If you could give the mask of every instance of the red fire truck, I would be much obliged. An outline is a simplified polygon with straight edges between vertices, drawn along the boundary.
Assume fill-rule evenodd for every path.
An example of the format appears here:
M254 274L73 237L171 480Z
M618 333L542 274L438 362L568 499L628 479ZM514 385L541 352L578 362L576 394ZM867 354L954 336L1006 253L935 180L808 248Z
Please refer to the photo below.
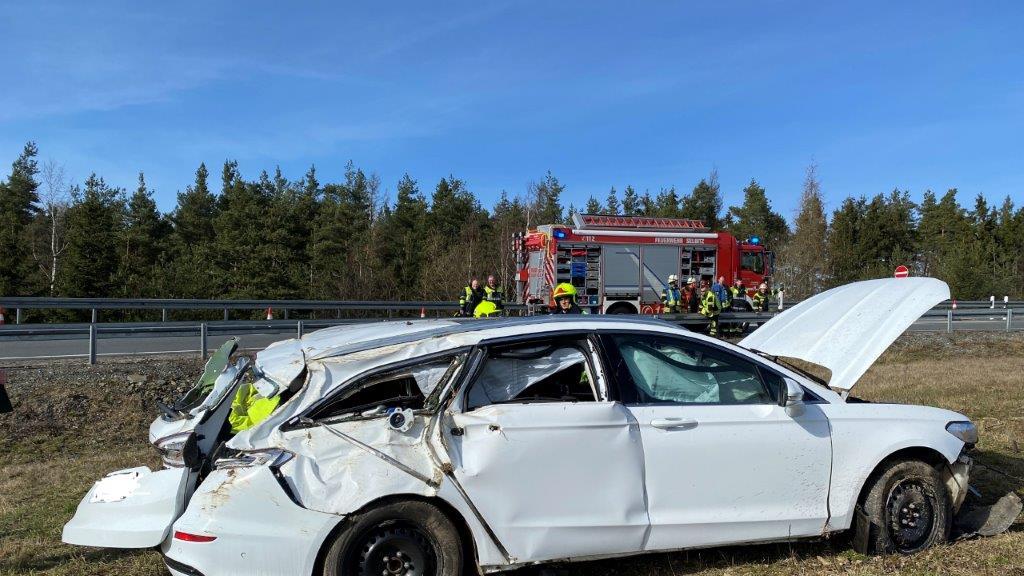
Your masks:
M670 274L677 274L683 283L690 277L710 280L723 276L729 285L739 276L750 292L763 282L769 282L774 262L773 253L765 249L756 237L741 242L727 232L712 232L700 221L690 219L576 214L571 225L543 225L515 237L515 247L518 272L516 285L518 301L526 304L555 306L551 296L553 286L567 281L577 288L579 305L593 313L659 313L660 296Z

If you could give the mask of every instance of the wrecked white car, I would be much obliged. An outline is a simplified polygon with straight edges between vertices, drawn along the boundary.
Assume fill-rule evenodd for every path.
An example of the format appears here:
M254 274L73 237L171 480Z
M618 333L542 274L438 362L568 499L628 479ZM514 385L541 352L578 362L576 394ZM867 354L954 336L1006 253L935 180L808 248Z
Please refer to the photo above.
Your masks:
M719 545L813 538L853 528L863 547L880 552L914 552L947 540L952 517L965 498L976 429L964 415L931 407L850 402L848 391L895 338L924 312L950 296L946 284L930 278L865 281L825 292L772 319L737 346L696 334L661 321L617 316L536 317L458 323L446 321L392 322L328 329L270 346L252 361L227 362L232 344L215 356L198 386L153 423L150 437L163 456L165 469L138 468L111 473L93 486L62 533L64 542L92 546L159 549L174 575L458 575L466 568L488 572L548 561L569 561ZM232 397L243 382L252 382L263 398L282 397L271 417L233 436L227 422ZM832 375L827 385L776 358L799 358L828 368Z

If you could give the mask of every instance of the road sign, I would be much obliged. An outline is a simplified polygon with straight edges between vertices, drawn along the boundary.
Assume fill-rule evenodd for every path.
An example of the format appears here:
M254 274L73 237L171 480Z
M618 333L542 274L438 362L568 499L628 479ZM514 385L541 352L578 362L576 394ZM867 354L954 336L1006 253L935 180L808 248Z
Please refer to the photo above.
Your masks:
M909 276L909 270L907 266L903 265L898 265L895 270L894 275L895 278L905 278Z

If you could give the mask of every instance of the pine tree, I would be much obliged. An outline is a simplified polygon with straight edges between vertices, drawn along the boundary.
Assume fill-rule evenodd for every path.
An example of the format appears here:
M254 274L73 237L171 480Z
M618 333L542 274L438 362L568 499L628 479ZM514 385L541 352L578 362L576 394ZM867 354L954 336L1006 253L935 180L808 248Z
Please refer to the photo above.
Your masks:
M107 297L115 293L114 286L115 275L119 265L118 248L124 207L123 192L119 189L109 187L102 178L93 173L86 181L84 190L74 189L73 194L75 201L68 213L67 248L64 265L60 272L59 282L62 296L75 297Z
M681 217L699 220L712 230L719 230L722 226L721 213L723 204L717 179L717 172L713 171L709 179L702 179L694 188L691 194L682 199Z
M530 184L530 193L532 199L530 226L563 222L563 211L560 200L564 187L549 170L542 182Z
M758 236L767 246L774 247L781 246L789 235L789 228L783 216L772 210L764 188L759 185L753 178L744 190L744 200L742 206L733 206L728 209L727 217L731 222L728 228L737 238L742 239Z
M864 271L864 257L860 251L861 245L860 233L864 223L865 199L846 198L839 209L833 213L832 220L828 230L828 249L829 271L833 284L840 285L862 279Z
M128 201L124 216L123 227L120 234L118 267L115 277L116 294L123 298L155 297L162 296L156 291L155 278L155 268L164 248L163 244L169 231L169 226L159 213L151 192L147 186L142 171L138 177L138 186Z
M622 202L622 211L624 215L640 215L643 209L641 201L633 187L629 185L627 185L624 191Z
M0 183L0 295L28 295L30 288L28 278L32 271L32 261L28 236L26 229L38 211L39 198L37 192L39 185L36 179L38 168L36 158L38 150L34 142L28 142L24 147L22 152L12 165L11 173L5 183Z
M591 195L588 199L585 208L585 213L590 214L601 214L604 210L601 204L595 197Z
M816 166L812 164L807 171L794 228L794 233L779 255L778 279L791 297L804 298L820 292L830 284L827 272L827 260L826 235L827 225L820 185L817 175Z
M605 205L605 210L608 215L621 215L621 206L617 197L617 193L614 187L612 187L608 194Z
M651 196L649 190L646 190L640 200L640 208L639 215L646 216L658 216L658 204Z
M676 217L680 217L680 201L677 193L675 187L661 190L657 196L653 209L649 215L672 218ZM644 198L649 200L649 194Z
M177 206L171 218L174 226L174 239L182 247L192 247L212 243L214 235L213 222L217 212L217 200L209 189L207 181L209 175L205 163L201 163L196 172L194 184L188 187L184 193L179 193L177 197ZM224 173L221 179L232 179L237 172L237 162L225 162Z

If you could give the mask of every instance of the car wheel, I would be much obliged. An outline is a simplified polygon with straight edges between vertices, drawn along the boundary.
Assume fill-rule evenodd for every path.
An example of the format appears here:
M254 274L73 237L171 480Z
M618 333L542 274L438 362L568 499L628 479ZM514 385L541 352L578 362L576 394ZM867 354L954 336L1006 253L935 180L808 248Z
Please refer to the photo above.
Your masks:
M909 460L889 463L875 480L868 493L863 504L864 511L870 524L868 535L869 551L881 554L894 553L911 554L947 541L949 536L952 517L950 496L938 470L923 461Z
M462 573L463 549L457 528L445 514L435 506L424 502L410 501L385 505L350 517L348 526L338 534L325 557L323 576L436 576L458 576Z
M630 303L626 302L622 302L611 305L606 312L606 314L638 314L638 311L635 306Z

